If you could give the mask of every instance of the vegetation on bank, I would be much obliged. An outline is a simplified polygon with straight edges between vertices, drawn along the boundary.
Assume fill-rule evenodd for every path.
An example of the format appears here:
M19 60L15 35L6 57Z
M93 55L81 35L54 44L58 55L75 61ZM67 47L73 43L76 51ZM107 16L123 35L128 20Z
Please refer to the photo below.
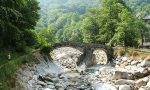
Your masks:
M16 52L11 53L11 58L9 61L7 55L9 53L5 52L2 52L1 51L0 56L4 56L2 57L0 57L0 62L4 62L0 64L0 90L13 90L11 89L16 87L16 75L17 71L20 67L21 65L26 63L29 62L33 61L34 59L32 55L30 54L25 54L27 55L22 54L14 53Z
M29 54L30 53L30 49L27 47L34 47L34 46L37 42L37 38L34 28L39 17L38 10L40 9L36 0L0 0L0 90L12 90L13 87L15 87L15 79L16 75L15 74L19 68L22 64L28 61L33 60ZM10 52L11 59L9 61L8 56Z
M128 47L122 47L118 46L120 47L115 47L114 50L114 55L115 57L120 56L125 56L130 57L136 60L143 60L147 58L150 58L150 49L140 49Z

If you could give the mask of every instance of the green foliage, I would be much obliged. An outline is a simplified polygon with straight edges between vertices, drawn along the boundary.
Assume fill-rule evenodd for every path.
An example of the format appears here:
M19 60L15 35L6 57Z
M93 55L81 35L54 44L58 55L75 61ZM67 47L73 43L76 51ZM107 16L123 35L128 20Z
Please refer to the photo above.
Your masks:
M150 10L149 12L150 8L150 1L148 0L125 0L123 1L127 4L125 5L129 5L127 6L130 7L134 15L135 15L140 18L143 18L143 16L148 15L150 14Z
M40 12L41 16L41 17L37 24L36 28L38 32L38 34L40 38L38 39L41 45L51 45L54 43L64 41L73 41L77 42L94 43L108 44L112 46L120 45L127 46L138 46L140 41L141 37L140 33L148 29L146 25L143 21L141 21L134 16L132 11L136 8L138 4L143 6L143 10L144 12L144 8L147 15L149 12L149 8L148 1L134 0L131 1L127 0L126 1L120 0L101 0L100 2L96 0L88 1L90 0L79 0L74 1L72 0L65 0L61 1L57 0L53 1L52 0L46 1L40 0L41 4L39 5L42 7ZM54 33L49 33L49 31L52 32L55 31ZM140 4L142 3L147 3L145 4ZM138 23L139 21L143 23ZM133 5L131 8L131 4ZM137 10L137 12L141 12L139 11ZM55 27L55 29L52 28ZM132 2L137 2L135 3Z
M19 68L24 62L33 61L34 60L32 56L33 55L28 55L22 56L15 54L17 55L13 54L13 56L12 54L13 58L5 63L1 65L0 66L0 90L12 90L12 84L14 83L12 79L12 77L15 77L15 74L16 72Z
M39 33L42 33L44 28L46 32L52 27L50 26L54 26L56 27L56 31L53 38L56 38L56 41L54 42L67 41L75 41L82 42L83 40L82 32L80 28L82 23L82 15L88 12L87 9L91 7L98 6L99 4L99 0L65 0L49 0L47 1L39 0L40 2L41 9L40 11L41 17L37 24L36 28ZM49 37L43 37L46 42L48 41L48 43L51 42L48 38Z
M81 30L83 34L83 42L88 43L92 43L96 42L96 37L94 36L98 35L98 33L99 29L95 18L91 17L85 17L87 18L83 19L82 23Z
M56 39L55 36L56 30L57 30L55 26L54 25L52 26L47 30L48 29L43 29L39 32L38 33L38 41L40 45L40 46L49 45L54 45L52 44L56 43Z
M38 6L38 2L35 0L15 0L11 1L7 0L1 0L0 3L0 30L1 28L0 35L0 47L7 48L12 48L17 50L22 51L25 46L31 45L29 41L28 37L32 39L32 41L34 36L35 35L31 34L30 28L31 29L33 29L36 24L36 20L37 21L39 16L38 13L39 8ZM28 36L30 35L31 35L32 36Z
M41 53L49 54L52 49L52 46L42 46L41 49Z
M90 10L91 14L86 16L85 15L85 19L83 19L83 23L82 27L85 28L83 33L83 37L84 37L83 41L88 42L95 42L99 43L108 44L112 46L120 45L127 46L138 46L140 38L140 30L139 26L144 27L142 23L137 23L139 20L133 16L131 11L130 10L125 4L122 0L102 0L102 6L98 9L93 8L93 9ZM92 17L94 19L88 19ZM85 20L87 21L84 21Z

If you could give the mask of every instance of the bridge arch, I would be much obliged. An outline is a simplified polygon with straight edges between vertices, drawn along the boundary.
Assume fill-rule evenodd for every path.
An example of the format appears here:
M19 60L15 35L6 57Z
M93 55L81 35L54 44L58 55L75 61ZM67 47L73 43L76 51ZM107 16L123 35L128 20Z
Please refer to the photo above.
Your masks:
M90 66L96 63L95 50L101 50L106 53L107 60L106 61L104 64L106 64L112 60L113 56L113 49L110 47L106 45L98 44L91 44L91 43L89 44L85 43L71 42L60 42L62 43L57 43L53 45L53 49L63 47L71 47L77 49L82 52L84 53L80 55L82 56L79 56L77 64L78 65L82 64L83 62L88 66Z

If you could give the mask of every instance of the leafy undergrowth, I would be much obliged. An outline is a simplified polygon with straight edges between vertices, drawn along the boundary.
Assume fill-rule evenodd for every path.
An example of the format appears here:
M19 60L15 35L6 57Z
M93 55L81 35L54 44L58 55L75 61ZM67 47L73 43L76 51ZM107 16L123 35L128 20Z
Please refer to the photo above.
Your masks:
M11 60L8 60L7 56L8 52L2 52L4 53L0 53L0 90L13 90L11 89L16 87L16 82L15 78L16 80L16 75L15 75L17 71L21 65L27 62L33 61L34 60L32 54L20 54L22 55L15 53L11 54L11 58L12 56Z
M114 56L126 56L131 57L137 60L144 60L146 58L150 58L150 49L145 49L139 48L141 49L134 48L120 47L116 47L114 51Z

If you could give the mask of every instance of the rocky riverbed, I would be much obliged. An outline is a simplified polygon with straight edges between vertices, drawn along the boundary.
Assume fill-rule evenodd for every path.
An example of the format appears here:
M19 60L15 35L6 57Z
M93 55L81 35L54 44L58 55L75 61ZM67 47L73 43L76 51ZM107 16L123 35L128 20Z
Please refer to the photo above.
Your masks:
M47 59L49 58L42 56L38 53L35 53L36 58L39 60L37 63L26 63L28 64L22 66L18 72L18 76L17 78L19 85L21 89L19 90L150 90L150 59L148 58L144 60L135 60L132 58L125 57L121 56L116 57L113 61L113 62L106 65L101 65L104 64L107 57L106 56L104 52L98 50L94 52L96 60L97 65L94 65L90 67L85 67L87 66L83 63L82 65L78 66L76 64L77 60L78 62L78 57L83 53L75 49L68 47L63 47L61 48L56 49L51 53L52 55L53 61Z

